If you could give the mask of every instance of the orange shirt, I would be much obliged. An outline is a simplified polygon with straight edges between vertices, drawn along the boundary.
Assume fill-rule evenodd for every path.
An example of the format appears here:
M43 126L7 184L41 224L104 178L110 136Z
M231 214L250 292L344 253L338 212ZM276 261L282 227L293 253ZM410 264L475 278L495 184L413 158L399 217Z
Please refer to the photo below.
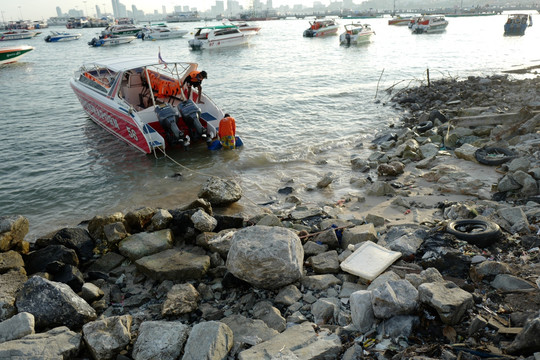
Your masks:
M225 136L235 136L236 129L235 120L234 118L229 116L224 118L220 121L219 126L218 133L220 138L224 137Z

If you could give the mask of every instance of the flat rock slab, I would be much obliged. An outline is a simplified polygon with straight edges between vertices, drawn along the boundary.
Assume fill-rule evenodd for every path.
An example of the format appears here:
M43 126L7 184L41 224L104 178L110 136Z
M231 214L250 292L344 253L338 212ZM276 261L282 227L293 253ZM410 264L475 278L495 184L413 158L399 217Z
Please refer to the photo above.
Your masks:
M202 278L201 277L206 273L210 266L210 257L206 255L201 255L175 248L152 255L141 258L135 262L137 269L150 278L156 280L161 280L183 281Z

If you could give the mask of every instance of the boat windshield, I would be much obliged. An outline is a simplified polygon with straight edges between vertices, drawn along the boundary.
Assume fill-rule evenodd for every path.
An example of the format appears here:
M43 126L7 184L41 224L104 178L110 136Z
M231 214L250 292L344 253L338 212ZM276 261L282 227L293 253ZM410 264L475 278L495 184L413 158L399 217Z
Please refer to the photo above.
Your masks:
M83 66L79 71L79 81L93 88L98 91L103 93L108 94L114 86L117 77L117 73L106 68L94 67L88 66L90 67Z

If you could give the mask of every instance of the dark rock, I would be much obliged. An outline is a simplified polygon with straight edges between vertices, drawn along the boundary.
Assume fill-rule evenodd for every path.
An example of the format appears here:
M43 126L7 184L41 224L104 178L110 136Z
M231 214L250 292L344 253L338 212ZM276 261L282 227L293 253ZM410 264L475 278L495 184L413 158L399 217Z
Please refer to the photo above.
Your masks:
M51 245L41 249L34 251L23 257L25 262L26 270L29 275L40 272L44 272L47 270L47 266L52 263L57 262L68 265L79 266L79 260L75 250L66 247L62 245Z
M87 230L80 228L63 228L55 233L50 239L38 239L35 244L37 248L44 248L50 245L62 245L70 249L75 250L80 261L84 263L92 259L93 255L93 249L95 245Z

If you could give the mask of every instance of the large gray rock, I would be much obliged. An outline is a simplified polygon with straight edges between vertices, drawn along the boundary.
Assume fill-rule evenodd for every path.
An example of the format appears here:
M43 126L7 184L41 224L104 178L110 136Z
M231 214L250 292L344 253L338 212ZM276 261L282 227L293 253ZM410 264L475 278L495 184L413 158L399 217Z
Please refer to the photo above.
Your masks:
M221 360L226 358L233 345L233 332L226 324L214 321L207 322L203 322L195 325L190 334L184 349L184 355L181 360L197 360L201 359L212 360Z
M318 274L339 273L340 268L339 263L338 255L336 250L332 250L318 255L313 256L309 258L309 262L314 272Z
M215 177L210 177L198 193L198 197L208 200L213 206L227 205L235 202L241 199L242 195L242 190L236 181L229 179L222 179Z
M411 283L406 280L398 280L394 281L390 281L372 290L372 303L374 315L378 318L386 319L396 315L405 315L410 314L417 308L418 291Z
M106 216L97 215L90 220L87 227L89 233L91 237L95 240L102 239L100 240L105 240L106 238L104 231L104 226L110 224L124 221L124 215L120 212L116 212L116 213Z
M420 301L426 303L435 308L443 322L447 324L452 325L459 323L468 308L472 307L474 305L473 298L471 294L459 288L458 286L451 282L437 282L435 283L425 283L419 286L418 290Z
M354 245L362 243L367 241L378 242L377 233L372 223L370 223L343 230L341 245L342 249L347 249L349 245Z
M535 288L532 284L525 280L515 276L507 274L498 274L492 282L491 285L495 288L499 290L505 291L522 290L531 290Z
M511 354L516 354L531 355L534 353L540 352L540 312L535 317L527 321L522 331L517 335L515 339L510 345L506 351Z
M7 320L0 322L0 343L4 342L18 339L23 337L27 335L34 334L34 316L29 313L24 312L17 314Z
M19 215L13 215L11 216L0 216L0 252L4 252L13 249L21 244L29 230L29 223L28 219L23 216Z
M132 356L134 360L148 360L152 359L169 360L175 360L179 358L187 338L190 330L189 326L185 325L178 321L148 321L141 323L139 329L139 334L134 345Z
M173 235L171 229L167 229L149 233L147 232L134 234L123 239L118 245L119 251L123 256L127 257L133 261L137 260L143 257L155 254L171 248L173 247Z
M83 326L83 338L88 348L94 359L105 360L115 359L118 354L130 343L131 337L130 333L131 329L132 317L129 315L108 317L102 320L90 322Z
M351 294L350 299L350 305L352 322L357 329L361 332L366 332L371 329L375 321L371 300L371 291L364 290L360 290L355 292Z
M67 327L64 326L55 328L44 333L34 334L28 335L23 338L6 342L0 344L0 359L21 360L33 360L42 359L46 360L75 359L79 352L81 343L81 335L68 329Z
M261 343L241 352L238 356L238 360L251 360L292 359L312 360L321 359L337 359L342 349L341 342L338 336L327 331L323 330L318 333L314 330L315 324L307 322L290 327L282 333L265 342Z
M193 285L189 283L174 285L168 293L166 298L162 306L162 310L161 312L163 316L176 316L191 312L197 309L200 298L200 295Z
M238 230L233 236L226 264L228 270L237 277L257 287L273 289L288 285L301 278L303 274L303 262L304 254L302 244L297 234L287 228L260 226L254 226Z
M318 325L331 324L335 324L339 313L339 298L321 298L311 305L311 312L313 316L314 322Z
M418 227L398 226L393 226L388 232L384 239L387 244L387 247L392 250L401 252L404 256L414 255L424 241L427 236L426 230Z
M236 347L240 347L243 344L255 345L268 340L272 338L278 334L278 331L268 327L264 321L257 319L250 319L240 315L232 315L219 320L225 324L232 330L234 337L234 343Z
M193 223L195 228L196 229L202 232L212 232L217 225L217 220L213 217L209 215L203 210L198 210L190 217Z
M24 268L19 268L10 270L4 273L0 271L0 321L6 320L17 313L17 310L15 306L16 296L19 291L27 280L28 279Z
M47 280L38 276L33 276L25 283L16 298L16 306L19 312L28 312L35 316L35 325L37 329L50 328L60 326L66 326L73 329L80 329L84 324L97 318L96 312L89 304L74 292L68 285Z
M207 272L210 267L210 257L206 255L201 255L195 252L188 251L177 248L173 248L159 253L138 259L135 263L138 270L150 278L156 280L169 280L181 282L200 278Z
M323 274L319 275L304 276L301 280L301 285L311 290L318 291L322 291L334 286L342 283L342 281L335 276L331 274Z
M257 319L263 320L267 325L269 327L276 330L276 331L281 332L286 329L286 320L281 314L281 312L268 301L259 301L253 308L253 317Z

